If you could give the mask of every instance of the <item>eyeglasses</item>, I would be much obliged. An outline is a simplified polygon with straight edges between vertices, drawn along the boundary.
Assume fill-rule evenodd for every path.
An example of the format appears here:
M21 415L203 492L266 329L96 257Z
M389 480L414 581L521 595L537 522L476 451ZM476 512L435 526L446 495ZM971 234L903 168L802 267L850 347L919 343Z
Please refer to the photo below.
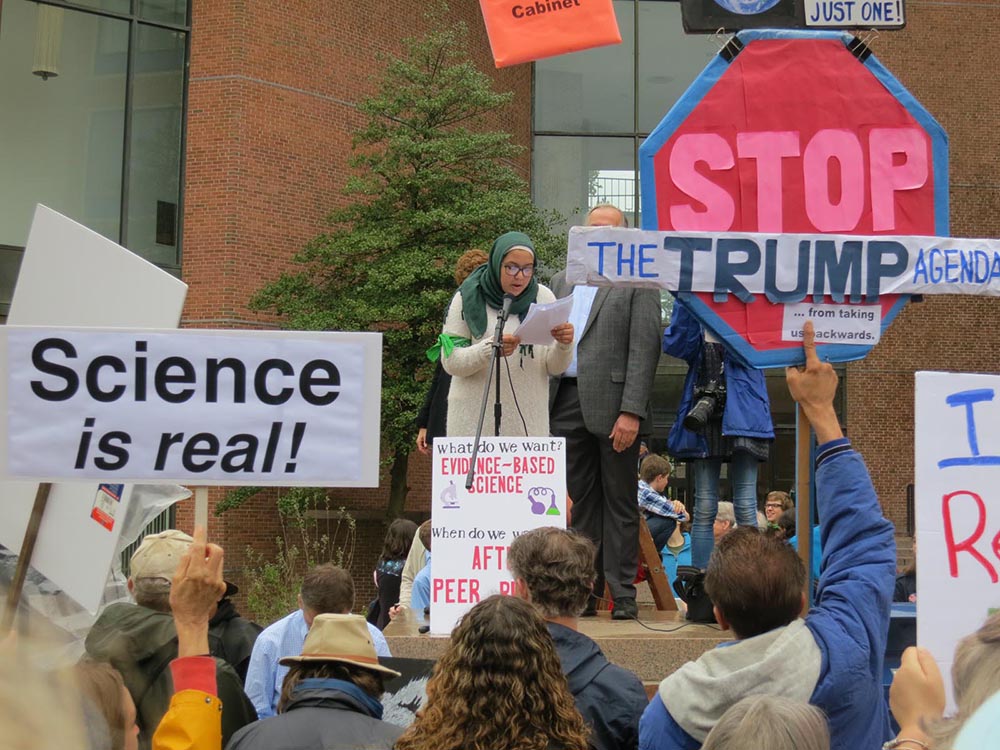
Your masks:
M766 503L765 507L768 508L782 508L782 504L780 503Z
M511 277L515 277L519 274L522 274L525 278L529 278L533 275L535 268L533 264L522 266L511 263L503 266L505 273Z

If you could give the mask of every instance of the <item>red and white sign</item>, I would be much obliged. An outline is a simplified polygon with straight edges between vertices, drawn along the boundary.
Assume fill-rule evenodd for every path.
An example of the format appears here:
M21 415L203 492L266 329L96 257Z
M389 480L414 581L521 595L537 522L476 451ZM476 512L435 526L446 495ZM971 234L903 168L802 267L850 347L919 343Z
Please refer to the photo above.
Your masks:
M430 596L431 633L448 634L461 616L482 599L494 594L514 595L514 582L507 569L506 555L510 544L522 532L546 526L566 527L565 439L561 438L522 438L482 437L476 459L474 480L470 490L465 487L474 447L474 438L439 438L434 441L432 488L432 570Z
M840 33L748 31L737 36L746 46L729 62L718 56L704 71L641 147L643 228L680 231L918 235L947 235L947 138L939 125L872 55L860 62L847 47L852 37ZM801 355L799 346L782 338L783 307L758 297L749 305L730 295L723 300L708 292L684 296L695 314L740 357L755 367L787 365ZM825 355L840 360L863 358L870 346L825 345ZM902 306L897 298L880 299L884 326Z
M1000 375L917 372L915 390L915 478L918 644L930 649L939 664L950 692L951 665L958 640L978 629L991 614L1000 608Z

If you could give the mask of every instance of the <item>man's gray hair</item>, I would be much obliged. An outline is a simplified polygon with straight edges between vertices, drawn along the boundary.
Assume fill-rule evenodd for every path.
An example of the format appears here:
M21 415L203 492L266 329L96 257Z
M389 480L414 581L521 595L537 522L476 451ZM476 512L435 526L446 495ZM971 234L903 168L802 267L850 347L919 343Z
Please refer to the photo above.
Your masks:
M757 694L744 698L731 706L718 721L703 744L702 750L744 750L751 747L757 750L830 750L829 731L826 718L821 710L805 702L777 696Z
M728 501L720 501L718 504L718 509L716 517L716 520L721 521L728 521L731 527L735 527L736 521L734 507L733 503Z
M161 612L171 613L169 598L171 582L163 578L146 578L132 578L132 595L138 605Z

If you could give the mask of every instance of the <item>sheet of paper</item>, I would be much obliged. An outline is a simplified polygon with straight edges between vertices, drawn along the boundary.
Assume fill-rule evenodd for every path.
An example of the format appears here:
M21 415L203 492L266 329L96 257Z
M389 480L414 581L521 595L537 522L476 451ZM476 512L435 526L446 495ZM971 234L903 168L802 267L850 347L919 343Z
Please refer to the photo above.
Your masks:
M534 303L530 306L525 318L513 334L520 338L522 344L552 345L554 340L550 332L553 327L568 322L572 307L572 295L551 303L543 304Z

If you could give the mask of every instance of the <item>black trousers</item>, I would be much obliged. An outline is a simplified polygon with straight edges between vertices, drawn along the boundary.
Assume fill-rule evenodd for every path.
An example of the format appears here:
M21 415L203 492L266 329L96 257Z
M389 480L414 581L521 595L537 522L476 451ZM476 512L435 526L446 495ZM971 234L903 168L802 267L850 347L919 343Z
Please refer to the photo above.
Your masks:
M620 453L615 451L608 435L596 435L588 431L584 423L575 379L563 377L550 416L550 431L555 436L565 438L567 443L567 487L572 502L572 528L590 538L597 547L595 594L602 597L606 581L614 599L635 597L634 581L637 569L639 552L638 538L639 520L636 471L640 444L638 437L629 448Z

